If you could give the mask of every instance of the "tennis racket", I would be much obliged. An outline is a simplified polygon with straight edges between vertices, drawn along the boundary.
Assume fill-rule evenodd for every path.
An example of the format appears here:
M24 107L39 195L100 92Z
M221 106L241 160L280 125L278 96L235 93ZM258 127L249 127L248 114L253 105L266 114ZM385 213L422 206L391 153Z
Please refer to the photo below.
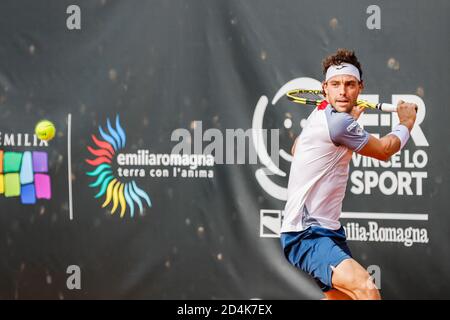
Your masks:
M296 103L307 105L317 106L321 104L325 99L322 90L295 89L296 90L290 90L286 95L289 100ZM363 100L357 100L357 105L362 107L380 110L386 112L397 112L397 106L391 104L385 103L373 103Z

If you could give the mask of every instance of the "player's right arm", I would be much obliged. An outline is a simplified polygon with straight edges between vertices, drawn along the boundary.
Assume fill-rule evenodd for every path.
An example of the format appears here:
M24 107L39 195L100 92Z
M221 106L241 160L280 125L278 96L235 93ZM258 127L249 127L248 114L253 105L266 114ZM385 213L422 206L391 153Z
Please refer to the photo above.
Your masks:
M406 103L401 100L398 104L397 111L400 122L398 126L394 130L394 131L385 136L380 139L370 136L367 144L357 152L362 155L374 158L383 161L388 161L390 157L401 149L402 143L405 144L414 125L416 117L416 113L417 105L410 103Z

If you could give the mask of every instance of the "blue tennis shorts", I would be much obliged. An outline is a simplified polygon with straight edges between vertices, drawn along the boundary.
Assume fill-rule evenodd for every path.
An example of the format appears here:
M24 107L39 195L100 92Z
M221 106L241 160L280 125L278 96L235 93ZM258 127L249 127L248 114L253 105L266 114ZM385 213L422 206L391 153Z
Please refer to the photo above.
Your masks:
M317 226L311 226L304 230L299 232L290 232L281 234L281 241L285 256L291 264L311 275L324 293L332 288L332 271L331 266L335 267L341 262L346 259L353 258L347 245L345 231L343 227L337 230L332 230Z

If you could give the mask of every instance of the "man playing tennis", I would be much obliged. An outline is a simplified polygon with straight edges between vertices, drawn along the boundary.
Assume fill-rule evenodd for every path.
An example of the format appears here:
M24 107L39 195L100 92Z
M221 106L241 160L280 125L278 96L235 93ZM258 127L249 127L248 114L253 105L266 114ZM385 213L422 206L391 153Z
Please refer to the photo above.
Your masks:
M311 275L316 281L328 299L380 299L380 295L366 270L354 260L347 245L345 232L339 221L348 178L349 164L353 152L384 161L403 148L407 142L416 118L416 105L399 101L397 113L400 121L393 131L379 140L360 127L356 121L364 109L356 106L357 97L363 90L362 72L360 64L354 52L340 48L335 54L328 57L322 62L325 79L322 86L326 100L308 116L307 124L293 146L293 160L291 166L288 187L288 195L281 232L281 241L285 255L291 264Z

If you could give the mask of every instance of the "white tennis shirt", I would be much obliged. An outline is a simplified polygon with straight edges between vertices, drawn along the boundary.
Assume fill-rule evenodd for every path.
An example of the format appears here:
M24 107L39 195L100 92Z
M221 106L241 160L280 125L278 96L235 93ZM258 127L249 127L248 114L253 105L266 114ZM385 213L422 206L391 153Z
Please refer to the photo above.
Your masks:
M336 230L342 226L339 221L348 178L349 166L353 151L359 151L367 144L370 134L363 130L350 114L336 111L330 104L315 109L310 115L298 139L290 170L288 186L288 192L281 232L301 231L312 225L316 225L326 228Z

